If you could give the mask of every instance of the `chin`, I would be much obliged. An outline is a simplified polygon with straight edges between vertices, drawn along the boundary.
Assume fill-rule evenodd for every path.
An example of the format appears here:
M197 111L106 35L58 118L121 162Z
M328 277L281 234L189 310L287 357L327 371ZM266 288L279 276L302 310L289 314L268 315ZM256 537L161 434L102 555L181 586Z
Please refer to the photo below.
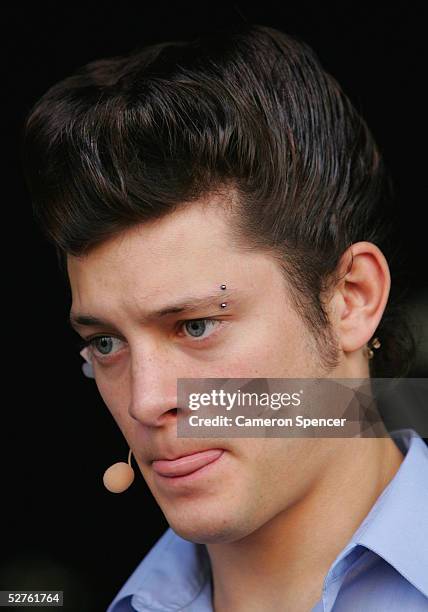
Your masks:
M248 535L248 531L243 528L243 521L237 520L236 514L233 518L229 518L223 514L222 517L217 511L211 515L200 512L197 517L189 515L185 517L180 517L176 515L171 516L165 515L169 525L180 537L194 543L206 544L215 543L227 543L239 540Z

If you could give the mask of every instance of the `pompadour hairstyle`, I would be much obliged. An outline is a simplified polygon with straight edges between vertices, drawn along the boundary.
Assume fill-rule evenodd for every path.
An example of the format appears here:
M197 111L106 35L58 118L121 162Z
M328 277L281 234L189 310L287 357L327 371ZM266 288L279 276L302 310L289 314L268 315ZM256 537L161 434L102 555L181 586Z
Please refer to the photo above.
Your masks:
M295 307L313 333L326 363L332 368L338 360L324 301L342 255L352 243L363 240L376 243L392 266L398 254L391 219L392 186L382 157L366 124L334 78L324 70L312 49L299 39L264 25L245 24L207 33L191 41L169 41L137 49L127 55L93 61L49 89L29 112L23 128L22 143L24 172L36 218L47 238L54 243L62 269L67 255L78 256L127 228L171 214L175 210L212 194L223 194L231 217L231 233L243 248L266 250L274 255L294 289L292 297ZM370 365L372 376L404 376L408 371L415 343L400 310L401 295L393 283L390 299L376 334L383 342Z

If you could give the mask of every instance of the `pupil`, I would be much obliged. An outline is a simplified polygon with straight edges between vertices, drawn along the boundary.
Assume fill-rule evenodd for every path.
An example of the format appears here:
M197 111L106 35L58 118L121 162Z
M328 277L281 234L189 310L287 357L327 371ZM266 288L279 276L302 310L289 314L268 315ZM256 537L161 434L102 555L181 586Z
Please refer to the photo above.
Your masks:
M103 337L98 339L98 350L103 354L107 354L109 353L111 348L112 340L111 338Z
M195 337L201 336L204 332L205 328L205 322L203 321L195 321L190 323L187 327L188 331ZM192 333L192 332L196 332L197 333Z

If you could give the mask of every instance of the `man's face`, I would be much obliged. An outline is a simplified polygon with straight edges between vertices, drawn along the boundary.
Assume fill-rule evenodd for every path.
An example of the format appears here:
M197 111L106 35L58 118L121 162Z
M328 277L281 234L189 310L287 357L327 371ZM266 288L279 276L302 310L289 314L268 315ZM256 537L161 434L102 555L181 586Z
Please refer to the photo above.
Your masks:
M134 227L107 241L83 258L68 257L68 270L72 293L72 313L89 315L105 322L77 327L82 337L103 336L92 349L92 361L98 390L131 448L144 478L172 528L184 538L197 542L235 541L253 532L299 499L319 477L332 452L331 440L278 438L177 438L177 378L296 378L325 376L313 339L291 305L290 291L277 263L268 255L253 251L239 252L231 247L227 218L213 198L209 207L196 203L161 220ZM154 459L178 457L209 448L224 448L224 454L195 479L174 479L156 474L151 463ZM145 315L193 297L200 298L217 295L210 305L200 306L191 311L168 313L159 318L145 319Z

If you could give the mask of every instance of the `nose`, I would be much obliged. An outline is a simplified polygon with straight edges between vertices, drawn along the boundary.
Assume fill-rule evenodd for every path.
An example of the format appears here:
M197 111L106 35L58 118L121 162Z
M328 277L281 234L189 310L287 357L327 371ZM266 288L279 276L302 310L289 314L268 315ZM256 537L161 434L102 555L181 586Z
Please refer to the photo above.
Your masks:
M176 420L177 406L177 374L179 377L178 367L170 360L166 360L164 355L154 349L148 354L147 350L141 351L133 356L131 368L130 399L128 411L131 417L148 427L158 427L165 424L169 421Z

